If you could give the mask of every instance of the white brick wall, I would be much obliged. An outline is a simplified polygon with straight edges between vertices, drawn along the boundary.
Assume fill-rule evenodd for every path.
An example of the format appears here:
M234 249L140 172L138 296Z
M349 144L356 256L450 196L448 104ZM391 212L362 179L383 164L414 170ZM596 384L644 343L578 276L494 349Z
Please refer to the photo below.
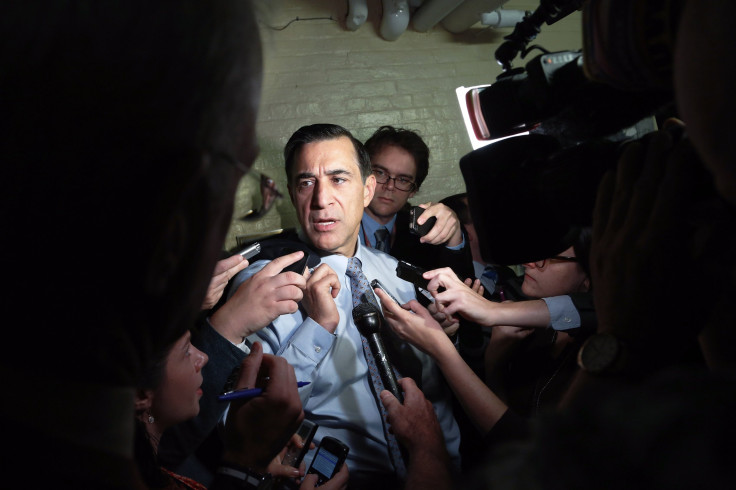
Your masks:
M388 124L418 131L430 147L430 169L428 178L411 202L418 203L437 200L466 189L458 165L459 159L472 149L464 127L454 89L461 85L469 86L493 82L501 70L494 58L494 51L512 29L489 30L479 24L464 34L454 35L437 26L426 33L415 32L411 25L395 42L384 41L379 34L381 1L369 1L369 20L356 31L348 31L344 25L348 1L269 0L264 9L261 33L264 45L264 85L258 123L258 135L261 152L253 168L274 178L285 197L262 219L253 223L239 220L249 210L260 206L257 178L247 177L241 182L236 201L232 223L225 245L228 249L236 245L236 236L255 234L274 229L294 227L298 224L287 193L282 154L283 146L295 129L305 124L328 122L343 125L364 142L379 125ZM542 32L532 44L539 44L550 50L579 49L581 45L580 13L576 13L550 26L543 26ZM512 0L504 7L533 11L539 3L533 1ZM281 27L296 17L331 17L338 20L300 20L279 31L267 26ZM517 59L514 66L524 63Z

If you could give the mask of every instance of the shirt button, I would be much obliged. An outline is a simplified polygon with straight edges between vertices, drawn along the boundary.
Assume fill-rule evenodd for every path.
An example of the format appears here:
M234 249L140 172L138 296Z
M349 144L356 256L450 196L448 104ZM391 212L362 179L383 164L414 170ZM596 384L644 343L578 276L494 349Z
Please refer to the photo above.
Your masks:
M321 347L315 345L314 348L316 353L320 353L321 351Z
M564 320L566 323L571 323L572 319L571 321L571 318L565 317Z

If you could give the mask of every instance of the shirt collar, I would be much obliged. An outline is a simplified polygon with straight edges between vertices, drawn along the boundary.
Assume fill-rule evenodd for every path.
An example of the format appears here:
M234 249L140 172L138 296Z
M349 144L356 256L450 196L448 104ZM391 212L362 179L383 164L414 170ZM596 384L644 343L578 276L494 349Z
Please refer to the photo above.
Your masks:
M374 233L381 227L385 227L391 235L398 215L396 213L387 224L383 225L374 220L365 210L361 221L364 234L363 239L367 238L371 247L375 246L375 238Z

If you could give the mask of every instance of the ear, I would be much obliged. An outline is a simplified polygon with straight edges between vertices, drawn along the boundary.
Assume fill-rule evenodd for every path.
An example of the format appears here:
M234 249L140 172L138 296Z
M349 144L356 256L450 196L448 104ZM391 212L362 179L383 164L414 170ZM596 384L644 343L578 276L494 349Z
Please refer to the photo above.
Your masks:
M368 206L372 200L375 192L376 185L376 181L375 176L372 174L368 176L364 185L364 208Z
M137 389L135 395L134 408L136 413L144 413L151 408L154 396L153 390Z
M586 278L582 283L582 292L586 292L590 291L590 279L586 277Z

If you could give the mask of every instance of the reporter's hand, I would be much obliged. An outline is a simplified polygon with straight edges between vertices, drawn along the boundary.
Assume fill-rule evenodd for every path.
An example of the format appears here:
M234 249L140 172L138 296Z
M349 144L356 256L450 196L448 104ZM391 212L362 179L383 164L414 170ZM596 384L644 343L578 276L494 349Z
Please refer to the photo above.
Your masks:
M241 373L235 389L240 389L258 386L257 380L265 380L265 384L261 386L264 390L262 395L246 401L231 401L225 427L223 460L243 466L265 473L268 465L295 432L304 417L301 401L297 389L297 382L293 368L284 358L263 353L261 344L257 342L252 346L250 355L243 360Z
M312 271L308 276L302 304L308 315L311 318L329 332L333 334L339 321L339 314L336 304L334 300L337 296L341 286L340 281L336 273L326 264L321 264Z
M455 212L444 204L428 202L418 205L426 210L417 218L417 222L420 226L430 218L434 216L437 220L434 225L427 234L420 238L420 243L427 243L437 245L456 246L461 244L463 239L461 226L458 218Z
M344 462L339 471L330 479L317 488L324 490L346 490L349 479L349 473L347 464ZM310 490L316 487L317 480L317 474L306 474L298 490Z
M387 419L391 426L391 430L402 445L407 449L410 456L418 452L432 453L438 455L437 461L449 460L442 430L431 402L427 399L411 378L406 377L398 380L404 393L404 400L403 405L389 390L383 390L380 394L381 401L387 411Z
M450 337L458 331L460 324L459 320L455 317L439 311L435 303L430 303L427 307L427 309L431 315L439 324L448 337Z
M498 366L506 362L519 344L519 342L531 334L536 328L528 328L512 326L494 326L491 331L491 336L484 355L486 365L494 366Z
M300 260L305 252L298 251L275 259L240 285L227 302L218 309L210 319L211 325L224 337L236 344L242 342L244 338L266 326L280 315L294 313L298 308L298 302L303 298L303 291L306 287L306 279L301 275L292 271L282 272L284 268Z
M283 464L283 460L287 452L291 447L295 446L299 448L303 447L303 442L299 434L294 433L287 444L267 466L267 472L271 474L274 478L289 478L294 479L299 478L304 475L305 466L303 461L301 462L300 467L296 467L289 465Z
M390 300L387 294L379 288L375 290L382 304L385 318L391 329L403 340L407 341L432 357L436 359L444 353L446 349L454 349L453 343L445 333L441 326L432 316L429 311L416 300L412 300L405 305L401 306Z
M215 270L202 305L201 310L207 310L215 306L221 297L225 288L232 277L249 265L249 261L237 253L232 256L221 260L216 263Z
M494 314L494 303L484 298L482 294L482 287L478 281L477 285L470 286L459 279L455 273L448 267L428 271L423 274L424 279L430 279L427 288L433 295L439 312L449 315L459 314L468 320L483 326L493 326L497 320ZM446 288L443 292L438 292L440 287Z

